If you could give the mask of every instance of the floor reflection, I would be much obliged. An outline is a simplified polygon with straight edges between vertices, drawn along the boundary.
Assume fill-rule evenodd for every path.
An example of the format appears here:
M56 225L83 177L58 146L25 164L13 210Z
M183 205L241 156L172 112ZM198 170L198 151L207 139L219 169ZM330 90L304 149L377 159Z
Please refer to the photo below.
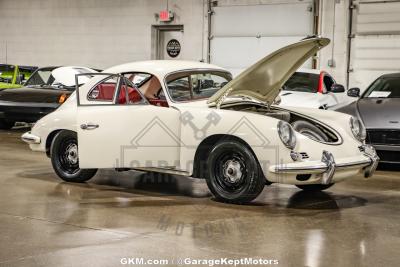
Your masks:
M288 201L287 208L304 209L320 209L318 210L330 209L351 208L355 207L364 206L368 202L364 199L356 196L338 195L321 191L314 192L300 191L291 196Z

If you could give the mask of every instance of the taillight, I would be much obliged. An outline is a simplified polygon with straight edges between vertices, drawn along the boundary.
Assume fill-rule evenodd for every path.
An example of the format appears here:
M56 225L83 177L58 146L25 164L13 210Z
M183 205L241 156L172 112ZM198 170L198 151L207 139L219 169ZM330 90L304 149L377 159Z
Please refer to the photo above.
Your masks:
M63 103L67 100L68 96L67 94L62 94L59 98L58 103L62 104Z

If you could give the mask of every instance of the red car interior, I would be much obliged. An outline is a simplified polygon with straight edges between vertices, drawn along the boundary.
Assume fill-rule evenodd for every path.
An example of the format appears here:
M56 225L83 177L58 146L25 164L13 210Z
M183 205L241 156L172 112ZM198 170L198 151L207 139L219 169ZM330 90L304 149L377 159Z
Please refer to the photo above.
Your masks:
M116 84L112 83L104 83L96 86L99 92L98 97L95 99L100 100L105 100L112 101L114 94L116 86Z
M99 91L98 97L95 99L100 100L104 100L111 101L113 98L115 92L116 84L112 83L105 83L97 85L97 88ZM131 87L128 87L128 103L136 103L141 101L141 96L138 92L138 91ZM147 98L147 99L151 105L166 107L168 107L168 103L165 99L151 98ZM118 104L123 104L127 103L126 98L126 89L125 91L126 86L124 85L123 85L120 92L118 99Z
M322 71L320 74L319 78L318 89L318 93L323 93L324 91L324 78L325 72Z

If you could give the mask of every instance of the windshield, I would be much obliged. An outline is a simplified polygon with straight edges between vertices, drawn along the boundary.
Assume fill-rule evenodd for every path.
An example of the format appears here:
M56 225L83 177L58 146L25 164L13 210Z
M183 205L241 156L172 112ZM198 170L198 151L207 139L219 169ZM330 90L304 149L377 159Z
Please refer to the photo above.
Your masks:
M283 90L286 91L293 91L302 92L317 93L318 90L319 76L318 74L299 72L295 72L283 86Z
M400 98L400 77L381 77L371 84L369 88L366 91L363 96L363 98Z
M36 71L24 85L28 87L42 88L65 89L71 90L75 89L75 75L77 74L97 72L91 69L83 67L50 67L46 68L42 68ZM79 77L79 84L84 84L91 77Z
M198 100L203 99L207 99L215 93L231 80L232 78L231 74L227 72L217 71L188 71L186 72L182 72L176 73L169 75L166 79L167 84L168 92L172 100L177 102L186 101Z
M54 81L54 77L51 76L51 73L53 69L55 69L55 67L53 68L43 68L38 70L34 73L31 76L26 83L25 86L38 86L51 85Z

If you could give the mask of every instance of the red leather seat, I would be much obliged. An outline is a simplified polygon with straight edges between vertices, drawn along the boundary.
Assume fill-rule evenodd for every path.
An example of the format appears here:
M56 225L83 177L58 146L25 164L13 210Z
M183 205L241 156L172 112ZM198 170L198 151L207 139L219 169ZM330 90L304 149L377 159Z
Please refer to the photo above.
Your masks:
M99 94L97 98L99 100L113 100L113 98L115 91L116 85L113 83L104 83L98 85L97 88L99 90Z
M128 87L128 103L136 103L141 101L141 97L139 93L134 88L130 87ZM124 104L126 103L126 99L125 94L126 96L126 89L125 91L126 86L124 84L121 88L121 89L118 101L119 104Z

